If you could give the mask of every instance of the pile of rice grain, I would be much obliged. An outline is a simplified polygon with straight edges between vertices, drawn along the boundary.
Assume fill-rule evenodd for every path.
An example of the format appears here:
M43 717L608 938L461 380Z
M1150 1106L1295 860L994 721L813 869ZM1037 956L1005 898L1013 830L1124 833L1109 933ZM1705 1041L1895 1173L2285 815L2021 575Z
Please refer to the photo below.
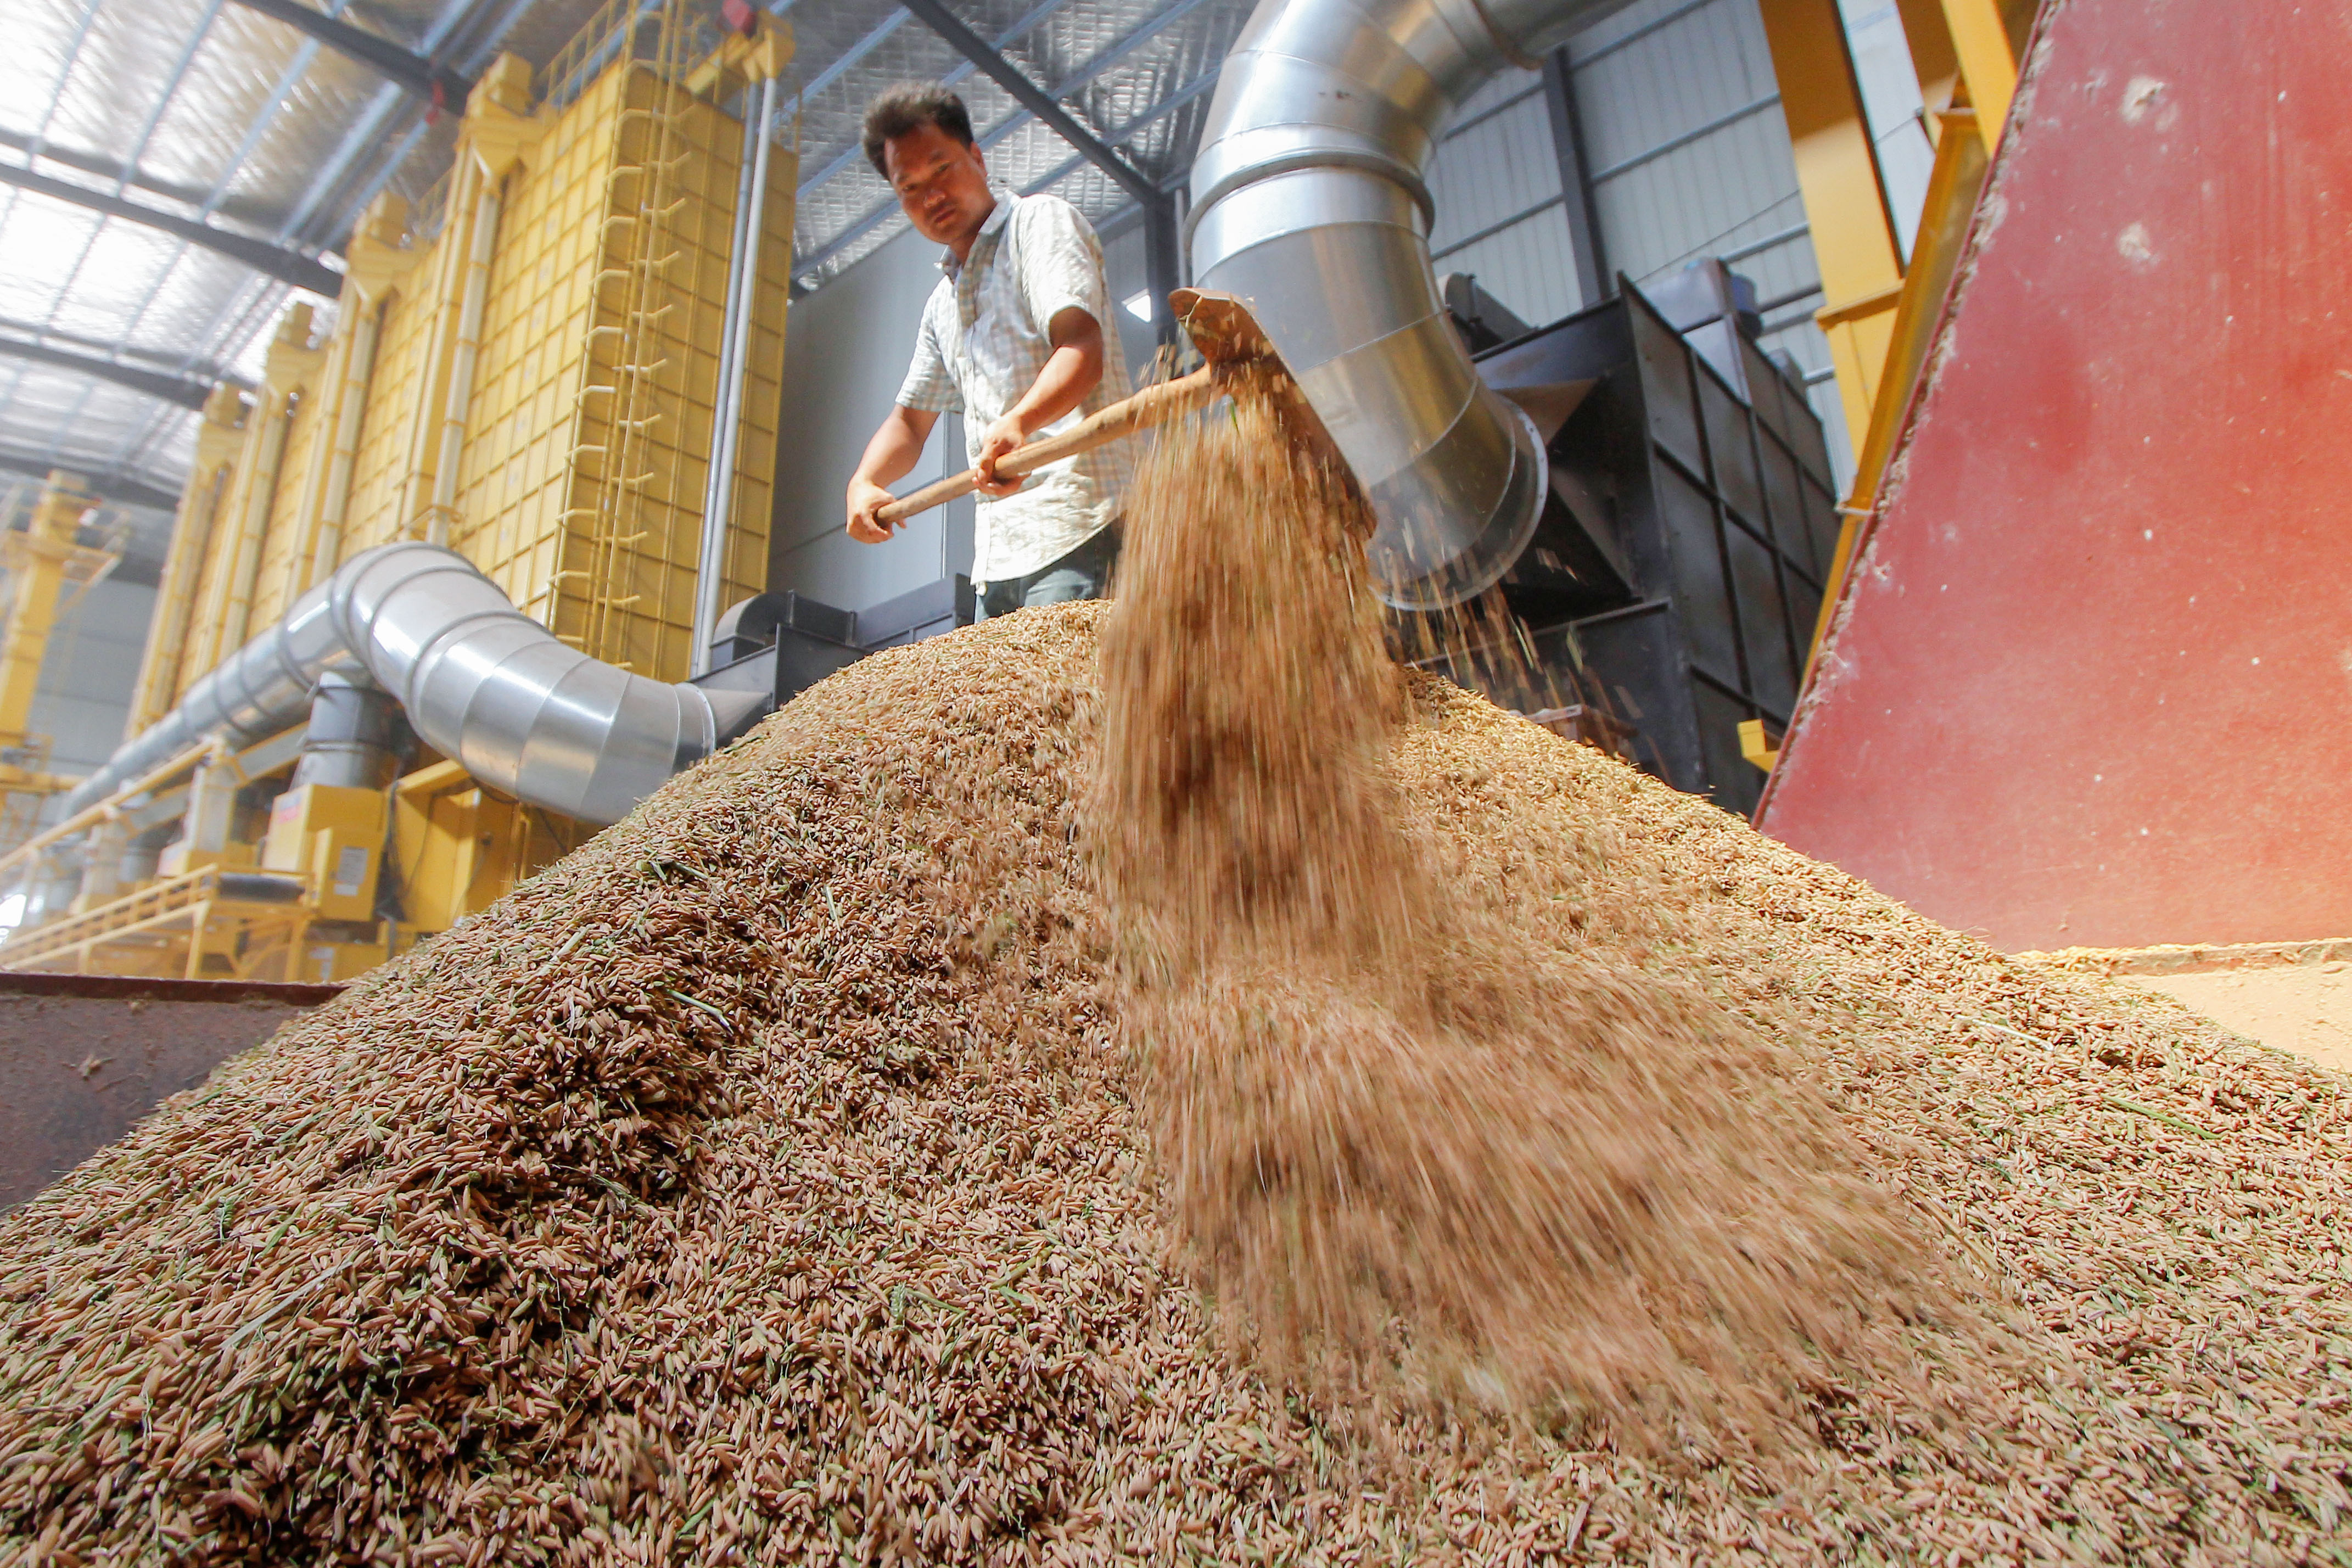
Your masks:
M1097 605L1015 616L856 664L502 903L240 1058L0 1225L0 1558L38 1563L1535 1562L1554 1560L2345 1562L2352 1461L2352 1121L2341 1077L2234 1040L2163 1000L2011 963L1624 767L1433 680L1402 690L1388 769L1448 907L1522 945L1540 978L1604 973L1734 1018L1748 1079L1826 1107L1828 1132L1975 1311L2013 1324L1995 1353L1968 1319L1925 1318L1906 1331L1910 1366L1799 1383L1788 1395L1811 1442L1750 1448L1699 1426L1678 1447L1622 1441L1607 1418L1491 1424L1410 1403L1376 1408L1270 1380L1219 1331L1135 1102L1117 1014L1127 963L1087 868L1082 805L1100 722Z

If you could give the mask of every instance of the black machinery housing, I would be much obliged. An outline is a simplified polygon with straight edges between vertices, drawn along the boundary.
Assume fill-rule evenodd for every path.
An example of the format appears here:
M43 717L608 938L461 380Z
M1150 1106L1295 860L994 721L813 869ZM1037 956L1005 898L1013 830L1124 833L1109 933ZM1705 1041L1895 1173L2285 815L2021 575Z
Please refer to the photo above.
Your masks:
M1694 265L1647 295L1621 278L1618 295L1551 326L1501 340L1493 302L1465 327L1482 375L1502 393L1593 384L1549 444L1552 489L1537 531L1499 587L1552 689L1569 701L1601 709L1624 755L1667 783L1744 815L1753 810L1766 775L1742 754L1740 722L1759 719L1771 738L1784 731L1796 700L1840 526L1823 430L1797 376L1758 349L1751 286L1711 260ZM1472 651L1426 662L1521 711L1540 702L1508 663Z

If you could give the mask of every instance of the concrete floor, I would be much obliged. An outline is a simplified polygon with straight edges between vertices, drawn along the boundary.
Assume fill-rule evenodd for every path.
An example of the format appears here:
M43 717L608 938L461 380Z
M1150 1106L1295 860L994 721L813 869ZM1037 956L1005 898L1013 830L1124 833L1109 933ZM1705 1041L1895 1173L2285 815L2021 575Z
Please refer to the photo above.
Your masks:
M2316 964L2300 963L2204 972L2154 974L2124 973L2114 977L2122 984L2166 994L2227 1027L2278 1049L2297 1053L2340 1071L2352 1072L2352 966L2340 960Z

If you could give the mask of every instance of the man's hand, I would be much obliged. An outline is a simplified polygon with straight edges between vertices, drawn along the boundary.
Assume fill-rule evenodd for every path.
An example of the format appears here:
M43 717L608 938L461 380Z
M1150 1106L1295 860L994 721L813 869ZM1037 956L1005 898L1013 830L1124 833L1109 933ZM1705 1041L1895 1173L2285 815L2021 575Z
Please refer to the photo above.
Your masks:
M873 437L846 489L847 532L861 543L878 544L893 537L897 525L881 521L875 514L895 499L884 486L911 472L937 418L936 411L913 409L899 405L886 417Z
M984 495L999 498L1013 495L1019 489L1024 477L1006 476L1000 479L995 473L995 463L1025 444L1028 434L1016 409L997 419L983 434L974 468L977 475L975 489Z
M865 543L881 543L891 538L897 525L880 521L875 513L896 499L890 491L859 475L851 479L847 492L847 531L854 539Z
M995 463L1024 444L1030 437L1076 409L1100 381L1103 366L1104 342L1101 328L1089 312L1074 305L1056 311L1049 324L1049 336L1055 349L1029 391L983 433L975 462L976 488L982 495L1000 498L1014 494L1022 480L1013 476L996 477Z

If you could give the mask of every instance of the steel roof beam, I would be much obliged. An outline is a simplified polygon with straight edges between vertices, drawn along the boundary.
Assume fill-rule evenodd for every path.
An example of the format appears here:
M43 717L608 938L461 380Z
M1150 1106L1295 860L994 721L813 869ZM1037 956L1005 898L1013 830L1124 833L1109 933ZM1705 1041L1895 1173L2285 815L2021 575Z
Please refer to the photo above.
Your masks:
M0 145L16 152L29 161L36 159L66 166L111 181L120 182L131 188L193 206L202 205L209 195L203 187L164 180L109 156L45 142L20 131L0 129ZM234 210L241 221L257 221L241 205Z
M207 384L239 381L235 375L181 355L111 340L101 339L0 314L0 342L9 337L90 351L109 359L147 363L148 367Z
M956 16L939 0L901 0L904 6L937 32L971 62L1136 199L1151 204L1164 199L1150 179L1071 117L1046 90L1037 86Z
M210 384L12 337L0 336L0 354L49 366L109 382L159 399L200 411L212 390Z
M423 55L293 0L238 0L241 5L302 31L322 44L362 64L408 91L454 113L463 110L471 84L464 77Z
M49 458L25 449L0 447L0 470L44 481L53 469L63 468L81 476L83 491L98 499L173 513L178 507L180 496L125 474L89 475L68 458Z
M331 299L340 294L341 275L313 258L284 247L41 174L16 165L0 163L0 182L105 215L153 228L239 261L265 274Z

